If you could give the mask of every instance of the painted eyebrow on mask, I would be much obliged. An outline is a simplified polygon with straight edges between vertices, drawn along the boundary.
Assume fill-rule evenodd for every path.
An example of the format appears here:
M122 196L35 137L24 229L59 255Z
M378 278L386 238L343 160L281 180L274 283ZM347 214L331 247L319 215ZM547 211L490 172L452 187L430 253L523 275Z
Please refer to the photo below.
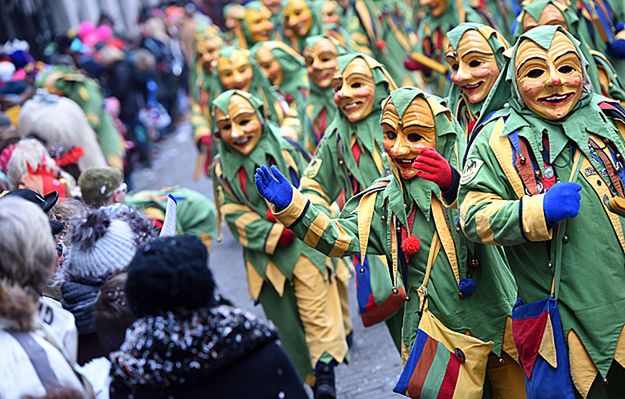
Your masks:
M565 56L572 54L577 57L581 62L581 59L577 53L577 52L571 49L569 50L568 50L564 53L560 55L557 56L554 60L554 62Z
M521 68L527 63L533 60L538 60L546 62L547 60L545 57L535 56L524 60L516 69L517 74Z
M473 50L466 53L461 57L464 61L465 57L467 57L473 54L475 54L485 56L490 56L494 55L491 53L487 53L477 50Z

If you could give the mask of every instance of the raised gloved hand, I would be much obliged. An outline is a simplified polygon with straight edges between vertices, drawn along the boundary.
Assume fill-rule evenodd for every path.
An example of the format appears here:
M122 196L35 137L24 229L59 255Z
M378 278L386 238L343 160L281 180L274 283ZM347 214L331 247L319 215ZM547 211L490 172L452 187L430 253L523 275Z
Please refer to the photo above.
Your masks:
M420 150L419 156L413 162L412 167L417 169L416 174L419 177L434 182L443 190L448 190L451 186L453 182L452 179L453 178L452 169L448 161L437 152L434 148L429 147L425 147Z
M582 188L580 184L572 182L558 182L549 189L545 195L543 202L543 206L545 217L547 222L554 223L567 218L572 218L578 215L580 206L581 196L579 192Z
M423 72L427 75L429 75L430 74L432 70L428 67L424 65L416 60L409 54L407 54L405 58L403 63L405 68L406 69L410 71L419 71Z
M290 183L285 176L281 174L277 167L273 166L269 169L264 165L256 169L255 182L256 186L260 194L266 199L274 205L277 211L280 211L286 208L291 202L293 194L293 189Z

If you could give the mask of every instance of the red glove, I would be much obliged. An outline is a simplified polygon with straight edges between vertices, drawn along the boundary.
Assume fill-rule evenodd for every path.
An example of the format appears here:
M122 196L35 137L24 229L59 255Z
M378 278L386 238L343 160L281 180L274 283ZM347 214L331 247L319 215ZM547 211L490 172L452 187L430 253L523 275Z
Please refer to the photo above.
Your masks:
M272 222L277 222L277 220L271 209L268 209L266 213L266 220Z
M410 71L419 71L424 72L424 73L429 75L431 73L431 69L417 61L409 54L407 54L404 60L404 68Z
M291 245L295 238L295 237L291 230L285 227L282 232L280 237L278 241L278 246L283 247L287 247Z
M208 135L201 136L198 141L197 143L197 147L199 152L203 152L205 150L211 150L212 148L212 144L213 140L211 135L207 134Z
M437 184L442 190L446 190L450 188L453 182L453 176L451 167L446 159L441 156L436 150L430 147L426 147L421 150L419 155L412 164L412 167L417 169L416 175L421 178L431 181Z

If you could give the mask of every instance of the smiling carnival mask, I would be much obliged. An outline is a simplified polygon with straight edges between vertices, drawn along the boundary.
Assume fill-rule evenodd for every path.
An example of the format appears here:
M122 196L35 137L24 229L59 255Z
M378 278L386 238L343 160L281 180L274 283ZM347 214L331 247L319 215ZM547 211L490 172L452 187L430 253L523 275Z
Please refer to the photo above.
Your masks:
M397 168L402 178L408 180L413 179L416 175L417 169L412 166L414 161L424 147L436 148L436 133L434 116L426 99L421 96L417 96L410 103L401 116L391 99L385 103L381 118L381 124L384 137L383 142L383 147L393 163Z
M313 23L313 17L312 12L307 3L303 0L289 0L283 11L285 28L291 31L295 36L302 37L307 35L311 28Z
M272 15L270 11L265 6L259 3L254 7L250 6L246 6L245 10L244 19L247 28L249 32L249 36L253 43L256 43L270 40L270 34L274 27L270 19Z
M256 60L258 64L262 69L265 75L273 85L278 86L283 82L284 78L284 72L278 60L272 52L270 46L266 43L259 47L256 53Z
M456 50L449 44L449 50L446 55L446 60L451 68L451 79L453 83L459 87L461 91L472 104L478 104L485 100L496 81L500 71L493 50L483 35L475 29L470 29L465 32L459 41Z
M250 102L240 94L231 95L227 108L227 113L225 113L219 108L215 108L215 120L219 131L219 135L223 142L243 155L249 155L259 143L262 132L262 123L256 111Z
M354 123L363 119L370 115L373 109L375 89L375 84L372 72L365 60L362 58L354 58L346 67L343 72L335 75L332 81L334 93L334 100L340 110L350 122Z
M561 10L559 10L557 6L553 4L548 4L542 11L538 20L533 17L529 13L525 13L522 20L523 33L537 26L542 25L558 25L562 26L565 30L569 29L563 14Z
M236 89L244 91L249 90L253 77L253 71L249 57L249 52L246 50L238 49L234 49L229 57L222 55L218 58L217 65L217 69L220 81L226 90Z
M337 60L339 52L335 44L330 40L326 38L321 38L311 46L307 46L304 51L304 55L309 79L316 85L321 88L327 88L331 86L338 64Z
M582 62L574 44L561 32L556 32L550 46L547 50L531 40L526 39L519 44L514 62L515 68L515 83L520 96L527 108L544 119L557 121L566 117L573 109L582 95L584 82Z

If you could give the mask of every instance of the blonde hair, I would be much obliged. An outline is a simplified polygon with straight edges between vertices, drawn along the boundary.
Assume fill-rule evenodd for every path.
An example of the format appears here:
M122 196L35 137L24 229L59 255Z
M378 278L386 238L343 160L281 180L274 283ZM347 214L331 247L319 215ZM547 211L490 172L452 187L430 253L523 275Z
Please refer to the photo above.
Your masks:
M42 165L53 171L59 171L55 161L49 155L44 146L37 139L21 139L16 145L7 164L7 176L12 185L16 188L23 175L28 174L28 164L34 171L38 166Z
M51 274L56 257L56 248L55 241L52 235L48 219L43 211L36 205L21 198L8 197L0 199L0 249L0 277L7 280L32 289L32 294L38 296Z

